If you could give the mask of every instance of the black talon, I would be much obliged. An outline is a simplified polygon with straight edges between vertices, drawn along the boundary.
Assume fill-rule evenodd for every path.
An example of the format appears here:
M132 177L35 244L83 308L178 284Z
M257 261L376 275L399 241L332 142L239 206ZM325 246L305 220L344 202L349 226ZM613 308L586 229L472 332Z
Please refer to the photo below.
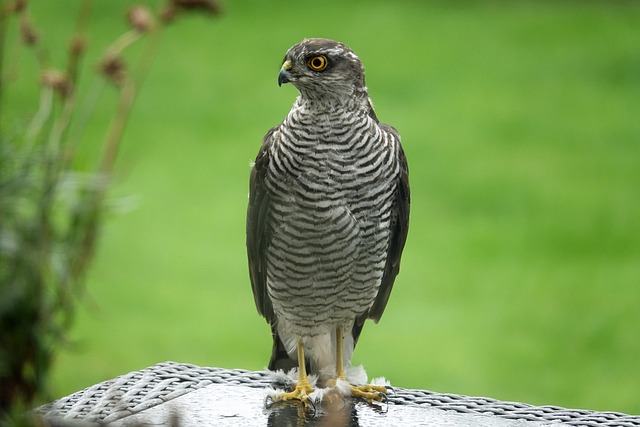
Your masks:
M274 402L272 396L268 395L267 395L264 400L264 405L266 409L270 409Z
M313 418L316 416L317 412L317 410L314 402L310 399L308 399L308 403L309 403L311 409L312 409L309 414L310 417ZM306 410L307 404L306 406L303 402L303 407L304 405Z

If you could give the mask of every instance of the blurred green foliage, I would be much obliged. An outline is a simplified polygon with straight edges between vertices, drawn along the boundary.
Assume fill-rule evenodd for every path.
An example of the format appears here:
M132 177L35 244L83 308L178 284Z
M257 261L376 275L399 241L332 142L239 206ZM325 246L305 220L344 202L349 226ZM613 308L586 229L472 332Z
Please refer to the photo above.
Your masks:
M277 88L276 77L285 49L305 37L330 37L347 43L358 53L367 71L367 83L379 117L400 129L410 168L412 191L412 219L400 276L380 324L366 326L353 358L372 376L384 375L395 385L532 403L640 413L640 185L640 3L629 1L397 1L261 2L257 0L227 0L220 20L189 19L164 35L157 59L163 65L152 69L125 135L118 165L118 183L109 200L117 214L108 219L89 279L88 300L73 329L74 345L60 355L52 378L59 396L165 359L211 366L263 369L271 348L269 327L255 310L247 274L244 234L249 168L265 132L283 118L297 94L292 86ZM129 0L97 2L91 25L98 46L122 32L125 25L118 13ZM44 38L67 40L70 35L67 13L54 2L39 0L31 5ZM37 102L36 76L22 75L5 102L16 121ZM87 125L88 145L104 126L98 116Z

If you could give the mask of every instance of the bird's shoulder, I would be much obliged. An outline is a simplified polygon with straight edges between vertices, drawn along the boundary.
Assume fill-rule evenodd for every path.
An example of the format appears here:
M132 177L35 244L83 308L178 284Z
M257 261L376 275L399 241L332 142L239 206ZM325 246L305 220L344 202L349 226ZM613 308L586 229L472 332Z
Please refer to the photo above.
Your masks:
M389 124L381 122L378 122L378 124L379 128L388 134L398 141L400 141L400 136L399 132L396 128Z
M400 135L397 129L391 125L380 121L377 116L372 103L369 98L367 107L368 115L384 133L386 133L393 137L395 140L400 141Z
M254 176L262 171L268 163L270 159L270 151L275 142L278 129L283 125L279 124L269 129L263 138L261 147L252 166L252 175Z

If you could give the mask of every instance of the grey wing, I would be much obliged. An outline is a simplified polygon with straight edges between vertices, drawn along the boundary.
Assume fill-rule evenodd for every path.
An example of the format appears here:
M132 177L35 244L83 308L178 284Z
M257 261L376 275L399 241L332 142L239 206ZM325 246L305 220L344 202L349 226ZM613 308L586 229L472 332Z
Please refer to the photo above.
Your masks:
M400 138L398 132L392 127L386 124L380 123L380 127L386 131L392 133L398 142L398 160L400 168L400 173L395 183L396 187L394 204L392 208L391 219L391 229L389 247L384 272L379 290L373 304L368 313L367 317L377 322L383 313L389 298L396 277L399 272L401 256L406 241L409 223L410 199L410 193L407 161L403 149L399 142Z
M274 320L273 310L267 289L267 263L266 254L270 239L271 202L269 194L265 185L265 176L268 169L270 160L269 153L269 148L273 142L273 133L276 128L272 128L264 137L263 143L251 172L249 198L246 223L246 242L250 277L254 298L258 312L271 324Z

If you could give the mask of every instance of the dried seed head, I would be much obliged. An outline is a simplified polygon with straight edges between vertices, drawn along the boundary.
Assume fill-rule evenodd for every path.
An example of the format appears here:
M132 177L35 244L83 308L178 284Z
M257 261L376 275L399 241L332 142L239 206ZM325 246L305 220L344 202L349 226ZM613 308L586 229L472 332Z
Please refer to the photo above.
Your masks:
M172 4L168 4L161 10L160 14L160 18L161 22L166 23L164 24L169 23L173 21L177 15L178 11Z
M17 13L20 13L24 11L27 5L27 0L16 0L13 5L13 11Z
M138 5L133 7L128 11L127 16L128 21L132 28L141 33L145 33L152 30L155 24L154 21L153 16L149 9L145 6Z
M161 18L163 22L168 23L172 21L180 11L198 11L207 13L215 16L221 13L222 9L217 1L213 0L170 0L161 13Z
M43 71L41 75L41 84L44 86L52 89L60 95L61 97L66 98L72 93L73 86L71 82L66 73L53 69L49 69Z
M107 53L99 65L99 70L106 79L111 82L117 86L120 86L124 80L126 76L126 65L122 58L117 54Z
M208 12L216 15L220 13L221 9L219 5L216 1L212 0L172 0L172 4L174 4L178 9L191 10L199 10Z
M79 34L74 37L73 38L70 43L69 48L70 53L75 56L80 56L85 51L87 42L85 38L81 35Z
M39 34L35 29L27 15L23 13L20 20L20 31L21 37L24 43L29 46L32 46L36 44L39 38Z

